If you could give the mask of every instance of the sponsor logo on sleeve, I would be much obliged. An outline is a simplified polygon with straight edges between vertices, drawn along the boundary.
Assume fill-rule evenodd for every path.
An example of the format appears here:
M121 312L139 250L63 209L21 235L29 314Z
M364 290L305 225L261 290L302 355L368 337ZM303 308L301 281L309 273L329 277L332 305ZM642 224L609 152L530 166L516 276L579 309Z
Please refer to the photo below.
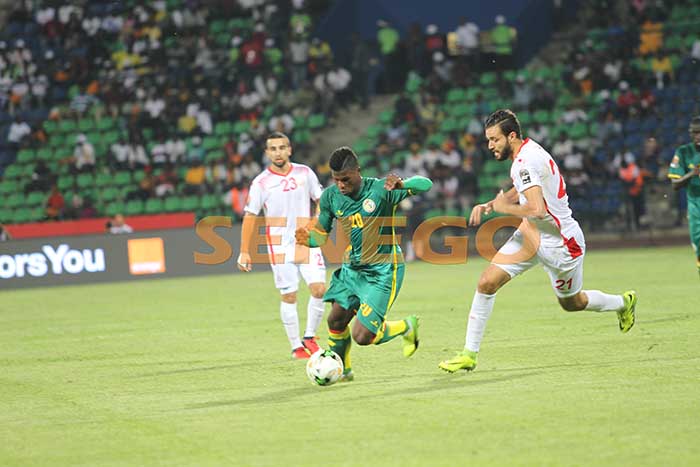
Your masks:
M519 174L521 181L524 185L531 183L531 177L528 170L526 169L521 169L519 173Z

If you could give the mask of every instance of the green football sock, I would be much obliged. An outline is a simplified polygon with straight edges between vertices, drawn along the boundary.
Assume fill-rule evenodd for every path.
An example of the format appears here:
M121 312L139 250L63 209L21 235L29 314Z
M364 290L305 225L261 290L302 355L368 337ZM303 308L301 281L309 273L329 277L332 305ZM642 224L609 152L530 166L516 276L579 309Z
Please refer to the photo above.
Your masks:
M339 331L329 329L329 336L328 343L329 349L333 351L340 356L343 361L345 371L351 370L351 364L350 353L352 342L349 325L345 330Z

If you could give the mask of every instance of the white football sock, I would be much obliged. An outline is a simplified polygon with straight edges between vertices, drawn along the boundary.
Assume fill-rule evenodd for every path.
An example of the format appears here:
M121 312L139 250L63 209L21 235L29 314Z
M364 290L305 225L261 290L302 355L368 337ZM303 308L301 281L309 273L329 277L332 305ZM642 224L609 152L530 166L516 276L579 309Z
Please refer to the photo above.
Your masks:
M280 315L282 323L284 327L290 343L293 349L295 349L302 346L301 340L299 334L299 321L297 311L297 303L289 304L291 303L281 302L280 307Z
M486 324L492 312L495 301L496 294L489 295L480 293L477 291L474 296L469 315L467 327L465 349L475 352L479 351L481 341L485 332Z
M304 337L312 337L316 335L316 331L323 317L323 314L325 310L325 304L322 298L316 298L312 296L309 299L307 310L307 318L306 329Z
M584 292L588 298L588 303L585 310L598 312L615 311L621 310L624 306L624 298L620 295L615 295L607 294L597 290L584 290Z

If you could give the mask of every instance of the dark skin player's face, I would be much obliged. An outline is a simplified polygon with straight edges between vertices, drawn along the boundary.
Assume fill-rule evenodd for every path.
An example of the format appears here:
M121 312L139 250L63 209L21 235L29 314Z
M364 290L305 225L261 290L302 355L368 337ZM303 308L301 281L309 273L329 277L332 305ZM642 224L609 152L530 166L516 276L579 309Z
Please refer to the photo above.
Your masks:
M334 182L342 194L346 196L351 196L357 193L360 187L362 180L359 169L349 169L337 172L333 171L331 173Z

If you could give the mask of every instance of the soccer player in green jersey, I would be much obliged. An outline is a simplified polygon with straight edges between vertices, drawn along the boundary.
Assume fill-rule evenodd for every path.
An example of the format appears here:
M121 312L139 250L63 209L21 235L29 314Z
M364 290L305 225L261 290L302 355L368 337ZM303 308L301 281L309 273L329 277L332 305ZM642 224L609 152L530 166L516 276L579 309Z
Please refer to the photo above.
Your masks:
M335 185L324 190L320 200L320 212L315 227L296 229L297 244L313 247L321 246L326 242L334 218L350 240L341 268L334 272L328 291L324 294L324 301L333 303L327 320L329 331L329 347L342 358L345 366L344 380L348 381L353 379L350 353L352 339L359 345L382 344L403 335L403 352L406 357L412 356L418 347L418 318L414 315L398 321L387 321L386 315L396 298L401 286L404 274L403 256L394 234L394 217L398 203L410 195L428 191L433 183L425 177L416 176L403 180L392 173L383 180L361 176L357 157L350 147L340 147L332 153L329 164ZM356 320L351 330L349 324L356 315Z
M700 115L692 118L689 127L691 142L678 148L675 153L670 165L668 176L671 180L674 191L686 187L687 197L687 214L691 243L695 252L698 271L700 275Z

